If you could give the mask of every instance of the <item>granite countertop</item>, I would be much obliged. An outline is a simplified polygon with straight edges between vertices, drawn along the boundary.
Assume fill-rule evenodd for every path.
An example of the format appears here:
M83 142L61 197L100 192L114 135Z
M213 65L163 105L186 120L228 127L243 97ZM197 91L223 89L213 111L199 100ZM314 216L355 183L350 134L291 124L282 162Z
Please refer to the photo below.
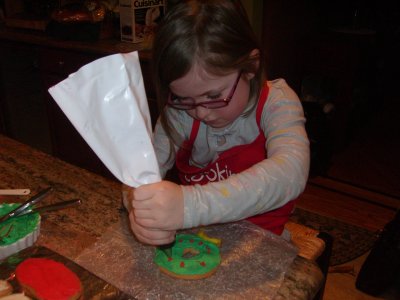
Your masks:
M22 187L31 189L31 196L50 186L55 190L40 203L46 205L61 201L78 198L82 200L82 204L76 208L63 210L56 213L48 213L42 217L41 232L38 243L66 256L72 260L84 249L96 241L108 227L117 222L119 218L119 210L121 206L120 187L119 183L102 177L66 163L58 159L1 135L0 136L0 188L18 188ZM23 202L30 196L0 196L0 202Z
M60 201L76 198L82 199L82 206L52 212L42 216L41 232L37 244L48 248L74 261L86 249L95 244L110 227L118 223L124 213L121 209L121 184L72 165L4 136L0 135L0 189L25 188L31 189L31 195L47 187L52 186L54 190L50 197L43 200L43 204L49 204ZM312 299L319 289L323 281L323 275L316 264L298 256L285 274L285 278L278 292L276 299ZM0 203L22 202L29 196L0 196Z

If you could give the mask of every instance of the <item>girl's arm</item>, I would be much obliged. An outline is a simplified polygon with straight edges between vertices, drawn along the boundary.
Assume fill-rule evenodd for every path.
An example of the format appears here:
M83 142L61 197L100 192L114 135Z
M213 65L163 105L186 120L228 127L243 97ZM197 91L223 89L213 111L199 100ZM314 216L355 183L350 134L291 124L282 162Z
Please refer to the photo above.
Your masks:
M261 126L267 138L267 148L268 158L256 164L250 168L223 181L210 183L205 185L182 186L184 201L184 228L188 228L216 223L223 223L242 219L281 207L298 196L304 189L307 180L309 168L309 144L304 126L305 120L301 104L297 96L287 85L283 80L272 81L270 88L270 94L263 111Z

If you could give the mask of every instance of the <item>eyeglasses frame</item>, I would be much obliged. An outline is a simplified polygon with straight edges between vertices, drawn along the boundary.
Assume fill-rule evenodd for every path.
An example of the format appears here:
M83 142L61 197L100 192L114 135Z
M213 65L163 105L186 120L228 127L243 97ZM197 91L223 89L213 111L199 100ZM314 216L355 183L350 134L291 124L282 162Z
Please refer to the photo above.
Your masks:
M236 80L230 92L226 98L214 100L199 102L201 103L186 104L182 104L176 105L171 99L171 90L169 93L167 101L167 105L179 110L189 110L194 109L199 106L209 109L215 109L225 107L229 104L233 97L238 85L240 79L242 74L242 71L240 71ZM219 102L222 106L212 107L207 107L208 104L214 104ZM191 97L187 97L193 99L193 101L195 100Z

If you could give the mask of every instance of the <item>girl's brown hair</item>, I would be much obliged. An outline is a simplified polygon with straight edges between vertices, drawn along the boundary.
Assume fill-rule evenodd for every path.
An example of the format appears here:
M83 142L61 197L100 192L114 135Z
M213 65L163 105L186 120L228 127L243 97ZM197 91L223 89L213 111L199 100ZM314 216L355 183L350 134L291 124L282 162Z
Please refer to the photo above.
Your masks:
M255 107L264 79L264 69L261 49L244 10L239 1L225 0L191 0L183 1L175 6L166 14L157 34L153 46L153 71L161 122L169 137L175 144L180 145L180 141L175 140L174 127L168 121L164 113L164 109L169 91L169 84L173 81L184 76L196 62L209 72L219 75L223 75L236 70L240 70L245 74L254 72L255 76L250 80L250 98L248 111ZM258 55L250 55L254 49L258 49Z

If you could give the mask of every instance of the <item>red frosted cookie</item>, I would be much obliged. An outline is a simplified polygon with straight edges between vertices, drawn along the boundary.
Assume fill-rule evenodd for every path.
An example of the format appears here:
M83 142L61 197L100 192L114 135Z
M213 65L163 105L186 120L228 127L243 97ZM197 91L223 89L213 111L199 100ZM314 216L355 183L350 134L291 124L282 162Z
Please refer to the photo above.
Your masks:
M31 258L25 260L17 266L15 273L18 281L26 294L40 300L59 300L66 299L71 300L79 298L82 292L81 282L77 276L63 264L50 259L40 258Z

